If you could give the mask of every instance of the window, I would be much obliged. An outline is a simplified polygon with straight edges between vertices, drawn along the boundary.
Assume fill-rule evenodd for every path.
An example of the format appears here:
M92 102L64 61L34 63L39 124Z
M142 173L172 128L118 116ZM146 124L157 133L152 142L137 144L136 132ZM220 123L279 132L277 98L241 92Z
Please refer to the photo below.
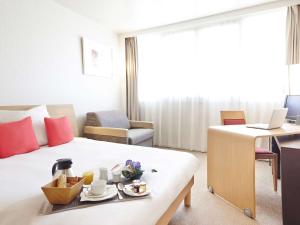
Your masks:
M206 150L206 132L209 125L219 124L219 111L226 109L244 109L250 122L266 121L269 117L273 107L280 107L283 103L288 85L288 69L285 63L285 29L286 9L281 9L261 13L205 27L173 33L149 34L138 36L139 58L139 99L141 107L142 118L148 120L154 120L158 126L155 142L161 145L200 150Z

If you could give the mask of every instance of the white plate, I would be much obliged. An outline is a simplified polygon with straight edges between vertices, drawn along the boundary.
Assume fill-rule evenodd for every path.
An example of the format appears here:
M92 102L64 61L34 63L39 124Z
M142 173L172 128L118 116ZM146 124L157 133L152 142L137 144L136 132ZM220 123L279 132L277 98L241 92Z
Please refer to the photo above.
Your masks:
M107 185L105 190L103 194L101 195L94 195L90 193L89 189L83 189L83 190L80 195L81 198L80 201L102 201L115 197L117 195L118 191L115 185Z
M124 193L130 196L137 197L145 196L151 193L151 191L149 187L147 185L146 187L146 191L142 193L137 193L133 192L131 188L132 184L128 184L127 186L126 184L123 190Z

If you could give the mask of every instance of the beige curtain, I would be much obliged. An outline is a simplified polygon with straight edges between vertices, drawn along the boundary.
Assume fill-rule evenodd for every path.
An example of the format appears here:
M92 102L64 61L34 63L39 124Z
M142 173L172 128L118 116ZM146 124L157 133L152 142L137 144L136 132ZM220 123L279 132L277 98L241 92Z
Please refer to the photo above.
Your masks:
M139 120L140 118L138 99L138 89L137 78L138 66L137 57L138 59L137 38L135 37L128 37L130 38L125 38L125 43L126 65L126 79L127 101L127 114L129 119L132 120Z
M292 6L288 7L287 20L287 63L288 65L293 64L300 64L300 5L294 5L296 6Z

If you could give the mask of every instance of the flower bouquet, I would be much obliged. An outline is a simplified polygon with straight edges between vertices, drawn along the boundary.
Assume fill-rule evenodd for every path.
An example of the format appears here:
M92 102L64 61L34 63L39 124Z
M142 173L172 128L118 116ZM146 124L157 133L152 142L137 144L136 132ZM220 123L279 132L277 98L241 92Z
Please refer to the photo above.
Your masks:
M141 169L141 165L140 162L137 161L137 162L131 160L127 160L124 167L122 171L122 175L126 178L130 180L133 180L140 179L143 174L144 171Z

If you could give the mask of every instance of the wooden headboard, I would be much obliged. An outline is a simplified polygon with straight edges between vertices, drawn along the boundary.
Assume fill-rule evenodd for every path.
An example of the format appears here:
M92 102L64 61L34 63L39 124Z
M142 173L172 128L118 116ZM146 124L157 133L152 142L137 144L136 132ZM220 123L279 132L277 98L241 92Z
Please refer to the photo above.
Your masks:
M78 137L79 135L78 127L77 122L76 116L74 110L73 105L67 104L63 105L47 105L47 109L50 116L51 117L55 118L65 116L69 119L73 129L74 135L74 136ZM16 106L0 106L0 110L28 110L34 107L39 106L37 105L18 105Z

